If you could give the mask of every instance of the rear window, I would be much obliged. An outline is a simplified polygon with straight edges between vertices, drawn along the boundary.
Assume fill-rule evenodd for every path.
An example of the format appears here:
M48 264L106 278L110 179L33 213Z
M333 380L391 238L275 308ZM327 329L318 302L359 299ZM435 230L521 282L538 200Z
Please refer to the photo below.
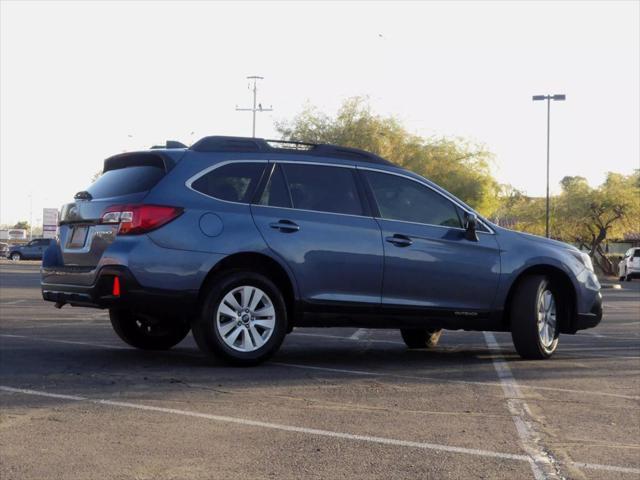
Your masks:
M105 198L118 196L147 191L157 184L160 179L165 175L164 169L156 166L132 166L113 170L108 170L95 181L87 190L93 198Z

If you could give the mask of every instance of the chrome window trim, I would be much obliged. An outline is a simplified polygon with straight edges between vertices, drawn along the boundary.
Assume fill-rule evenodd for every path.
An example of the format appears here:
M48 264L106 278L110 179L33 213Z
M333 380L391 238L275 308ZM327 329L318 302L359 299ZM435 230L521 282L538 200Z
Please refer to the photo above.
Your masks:
M464 228L439 225L417 222L383 218L378 216L347 214L335 212L328 212L316 210L310 210L287 207L278 207L251 203L230 201L209 195L194 189L192 185L196 180L212 171L232 163L266 163L297 164L317 166L321 166L345 168L357 170L367 170L392 175L411 180L430 189L455 205L463 211L467 213L478 214L469 210L453 199L445 195L428 184L410 176L397 172L375 168L356 165L348 165L323 162L292 160L284 160L274 159L270 160L262 159L234 159L217 163L206 168L193 175L185 181L185 185L187 188L198 194L221 202L239 205L247 205L252 207L271 208L275 208L308 212L363 218L372 218L389 221L465 231ZM489 232L477 230L477 233L495 235L495 231L479 217L478 219Z
M392 175L411 180L419 184L428 188L442 197L455 205L463 211L469 214L479 215L476 212L470 211L458 202L451 198L450 198L428 184L410 176L401 173L375 168L358 166L357 170L365 170ZM429 226L459 230L463 231L467 230L463 228L440 225L400 220L381 217L373 217L382 220L398 222L412 224ZM495 231L478 216L478 219L489 232L485 232L477 230L476 232L479 233L495 235Z

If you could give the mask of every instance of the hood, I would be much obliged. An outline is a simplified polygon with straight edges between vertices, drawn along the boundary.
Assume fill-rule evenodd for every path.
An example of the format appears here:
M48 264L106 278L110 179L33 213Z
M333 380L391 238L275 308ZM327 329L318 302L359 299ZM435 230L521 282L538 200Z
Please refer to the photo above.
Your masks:
M500 233L511 235L521 239L552 247L575 251L578 253L579 249L572 245L564 242L528 233L515 231L507 229L500 227L493 227L501 232Z

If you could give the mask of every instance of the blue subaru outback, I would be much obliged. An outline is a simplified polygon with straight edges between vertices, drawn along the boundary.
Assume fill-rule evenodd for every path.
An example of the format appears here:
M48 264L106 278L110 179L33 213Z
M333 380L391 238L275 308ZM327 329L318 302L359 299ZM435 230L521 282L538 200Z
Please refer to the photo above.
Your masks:
M239 365L255 364L271 356L294 327L358 327L399 329L408 348L426 348L436 344L443 329L511 332L516 351L524 358L548 359L557 348L559 335L597 326L602 316L600 287L589 257L568 244L500 228L475 213L472 208L428 180L365 151L334 146L215 136L202 139L189 148L171 141L165 147L113 156L104 162L104 174L61 209L59 239L45 253L42 269L42 298L57 305L108 308L113 329L126 343L141 349L169 349L184 339L191 329L200 349Z

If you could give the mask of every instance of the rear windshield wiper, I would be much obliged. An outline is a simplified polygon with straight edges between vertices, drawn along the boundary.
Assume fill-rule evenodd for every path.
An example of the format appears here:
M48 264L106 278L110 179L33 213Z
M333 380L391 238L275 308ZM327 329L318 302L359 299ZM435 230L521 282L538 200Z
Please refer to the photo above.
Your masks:
M92 200L93 197L92 196L88 191L80 191L74 195L74 199L81 200Z

